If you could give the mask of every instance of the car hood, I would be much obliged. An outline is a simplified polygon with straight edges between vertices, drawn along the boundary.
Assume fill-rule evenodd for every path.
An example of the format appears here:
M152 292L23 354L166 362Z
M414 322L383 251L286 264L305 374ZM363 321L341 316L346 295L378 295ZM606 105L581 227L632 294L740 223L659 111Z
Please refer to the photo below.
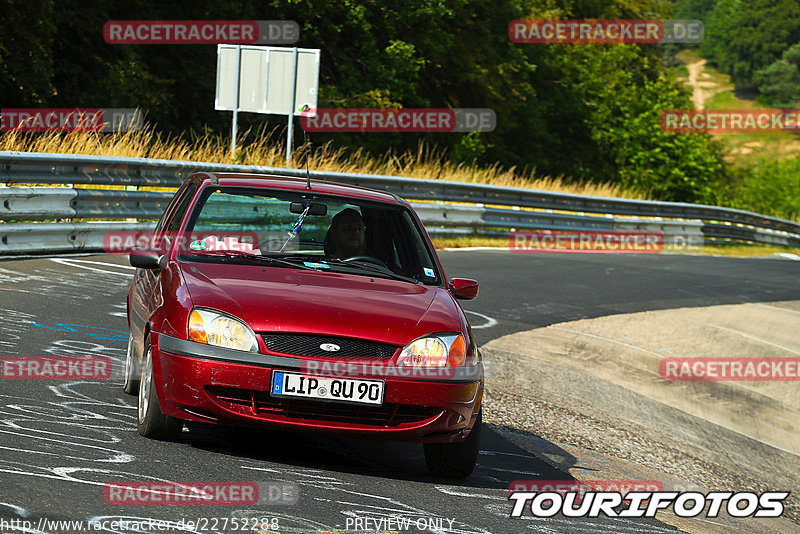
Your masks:
M436 332L458 332L462 330L461 312L446 289L375 277L285 268L209 263L186 263L180 266L194 306L216 309L240 317L256 332L293 332L364 338L401 346L420 336Z

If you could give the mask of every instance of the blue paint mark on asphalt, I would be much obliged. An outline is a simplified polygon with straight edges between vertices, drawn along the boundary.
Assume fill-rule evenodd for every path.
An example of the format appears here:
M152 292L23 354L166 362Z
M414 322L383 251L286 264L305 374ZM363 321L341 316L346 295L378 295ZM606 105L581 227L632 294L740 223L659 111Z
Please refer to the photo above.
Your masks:
M128 333L124 331L95 326L69 323L56 323L56 327L43 325L36 322L32 322L33 325L41 328L65 332L79 333L84 334L94 339L118 341L127 341L128 337ZM84 330L100 331L102 332L88 332Z

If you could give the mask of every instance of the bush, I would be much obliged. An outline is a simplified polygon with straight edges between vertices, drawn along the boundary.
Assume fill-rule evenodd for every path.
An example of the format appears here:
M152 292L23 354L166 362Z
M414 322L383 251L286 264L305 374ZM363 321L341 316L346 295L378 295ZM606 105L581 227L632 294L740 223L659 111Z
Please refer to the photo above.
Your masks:
M752 165L737 171L738 179L735 186L731 191L732 198L730 204L737 208L794 220L800 219L800 157L789 160L769 160L763 159Z
M663 132L661 128L660 117L662 111L678 109L694 109L686 90L666 74L637 73L626 64L625 57L636 53L628 47L616 47L612 53L617 56L614 83L607 83L613 78L609 75L598 89L595 112L590 119L594 139L602 148L606 171L613 174L612 181L625 188L640 192L650 197L664 200L688 202L717 202L721 196L720 192L726 173L720 145L714 142L708 134Z
M800 43L791 47L784 52L781 60L776 61L766 68L757 72L756 79L762 101L767 105L779 108L790 109L800 106Z

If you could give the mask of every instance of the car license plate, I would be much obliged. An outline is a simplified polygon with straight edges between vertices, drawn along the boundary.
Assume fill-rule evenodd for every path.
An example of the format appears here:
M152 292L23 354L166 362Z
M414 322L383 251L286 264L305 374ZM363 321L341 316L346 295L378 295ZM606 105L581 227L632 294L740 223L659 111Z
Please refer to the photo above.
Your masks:
M279 371L274 371L273 375L271 393L272 397L295 397L365 404L381 405L384 397L385 381L373 380L364 380L309 376Z

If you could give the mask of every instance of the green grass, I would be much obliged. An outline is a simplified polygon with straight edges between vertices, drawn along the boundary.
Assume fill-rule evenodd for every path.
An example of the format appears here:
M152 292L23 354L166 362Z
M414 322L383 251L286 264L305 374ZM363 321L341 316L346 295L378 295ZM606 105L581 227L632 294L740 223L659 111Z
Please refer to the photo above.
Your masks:
M689 72L687 67L684 63L684 65L679 65L671 69L673 73L676 77L683 77L688 78L689 74Z

